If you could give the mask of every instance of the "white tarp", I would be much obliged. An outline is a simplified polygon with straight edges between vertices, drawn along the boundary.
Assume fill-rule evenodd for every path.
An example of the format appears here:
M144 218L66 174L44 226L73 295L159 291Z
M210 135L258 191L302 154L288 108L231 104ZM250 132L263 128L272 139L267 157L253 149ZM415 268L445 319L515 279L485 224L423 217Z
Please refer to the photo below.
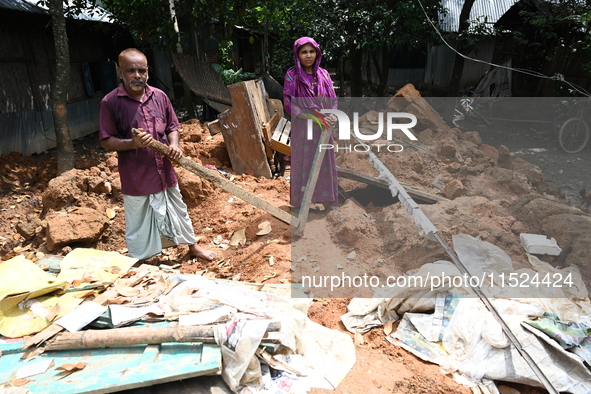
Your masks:
M352 299L346 314L340 318L351 332L362 332L403 315L403 320L396 331L388 337L390 341L408 349L423 359L439 364L443 372L453 374L455 380L472 388L489 380L507 381L543 387L530 367L507 339L500 325L478 297L471 295L469 287L463 286L454 289L450 286L392 288L386 297L371 299ZM583 359L574 353L563 349L549 337L541 340L533 327L522 328L522 322L543 316L545 312L556 314L560 320L588 324L591 307L587 291L575 266L560 270L531 256L532 269L513 270L510 257L498 247L467 235L456 235L453 240L456 253L471 275L491 277L493 285L481 286L483 290L521 344L558 391L579 394L591 393L591 371L583 364ZM511 287L507 282L510 273L516 273L510 278L533 277L538 272L538 278L559 273L562 278L571 277L573 284L560 287ZM438 261L406 274L426 279L435 276L462 276L450 262ZM447 294L443 308L436 307L443 294ZM536 284L531 281L518 284Z

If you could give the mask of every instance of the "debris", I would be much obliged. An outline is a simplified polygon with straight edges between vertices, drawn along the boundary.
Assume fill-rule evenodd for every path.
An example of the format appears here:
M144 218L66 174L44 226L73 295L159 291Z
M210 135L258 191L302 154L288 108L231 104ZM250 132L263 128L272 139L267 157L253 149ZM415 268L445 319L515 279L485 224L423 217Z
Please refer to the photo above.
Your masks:
M526 251L531 254L544 254L548 255L557 256L563 251L557 244L555 239L544 235L521 233L520 238L521 244Z
M232 236L230 237L230 241L229 245L236 248L239 246L244 246L246 243L246 239L245 230L246 229L242 228L233 232Z
M255 234L257 235L265 235L269 234L272 230L271 226L269 221L264 221L258 225L258 227L260 231Z
M18 369L15 375L15 379L21 379L45 373L49 368L53 367L54 363L54 358L50 358L42 361L36 362L37 363L28 364Z

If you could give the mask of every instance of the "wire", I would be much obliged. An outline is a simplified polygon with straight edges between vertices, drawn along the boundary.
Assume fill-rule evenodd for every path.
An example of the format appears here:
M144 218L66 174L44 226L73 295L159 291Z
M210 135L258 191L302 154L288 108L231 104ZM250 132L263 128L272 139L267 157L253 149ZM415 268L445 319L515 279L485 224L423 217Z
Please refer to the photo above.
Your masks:
M458 55L468 60L489 65L493 67L501 68L517 72L539 78L564 82L576 91L581 94L588 97L591 96L590 93L580 86L565 80L562 75L548 76L536 71L505 66L470 57L461 53L451 46L444 38L440 31L435 25L429 17L421 1L422 0L417 0L427 20L445 45Z

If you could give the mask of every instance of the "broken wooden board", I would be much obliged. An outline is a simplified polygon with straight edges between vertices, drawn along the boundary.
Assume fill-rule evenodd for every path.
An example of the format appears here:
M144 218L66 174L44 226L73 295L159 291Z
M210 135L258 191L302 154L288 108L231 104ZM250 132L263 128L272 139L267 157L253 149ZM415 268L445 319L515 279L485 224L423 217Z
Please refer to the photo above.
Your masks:
M291 156L290 139L291 124L286 118L281 118L278 123L273 132L271 139L271 148L275 151L282 153L288 156Z
M386 189L390 189L387 182L381 179L364 174L358 171L337 167L338 176L349 179ZM433 204L439 201L450 201L443 197L428 193L415 189L410 185L401 183L405 188L408 194L414 199Z
M263 137L262 124L270 119L268 105L258 81L246 81L228 86L232 99L232 108L222 113L218 117L226 146L233 170L240 175L250 171L254 172L254 176L273 177L267 158Z
M54 365L44 373L29 377L30 381L23 386L32 394L58 393L65 394L109 393L205 375L217 375L221 373L221 350L220 346L198 343L170 343L158 345L143 345L120 347L47 352L27 363L20 359L23 354L22 342L0 344L0 382L11 382L19 369L25 365L48 359L54 359ZM64 372L56 368L68 363L75 364L83 361L87 366L64 377Z

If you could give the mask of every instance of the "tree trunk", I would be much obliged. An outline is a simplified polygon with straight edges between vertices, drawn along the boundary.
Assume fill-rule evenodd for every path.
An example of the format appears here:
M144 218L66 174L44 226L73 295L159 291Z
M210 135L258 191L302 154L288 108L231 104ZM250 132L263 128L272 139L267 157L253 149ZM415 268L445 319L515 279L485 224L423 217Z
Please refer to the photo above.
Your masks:
M360 49L356 48L356 44L353 44L350 53L351 75L350 74L351 92L351 97L362 97L362 52Z
M465 58L456 53L455 56L454 66L449 86L448 97L456 97L458 94L465 61ZM459 18L459 22L458 37L462 33L468 30L469 26L469 21L468 21L471 10L475 0L466 0L462 8ZM464 49L460 39L458 40L456 46L456 50L461 53L462 53Z
M383 48L381 52L381 65L379 77L379 84L377 88L376 96L379 97L383 96L387 86L389 75L389 68L390 52L387 48Z
M56 136L57 152L57 174L59 175L75 167L73 143L71 139L67 119L66 101L70 74L70 65L68 39L66 29L66 23L63 6L63 0L50 0L48 4L51 16L56 56L56 75L52 92L51 104L54 127Z

